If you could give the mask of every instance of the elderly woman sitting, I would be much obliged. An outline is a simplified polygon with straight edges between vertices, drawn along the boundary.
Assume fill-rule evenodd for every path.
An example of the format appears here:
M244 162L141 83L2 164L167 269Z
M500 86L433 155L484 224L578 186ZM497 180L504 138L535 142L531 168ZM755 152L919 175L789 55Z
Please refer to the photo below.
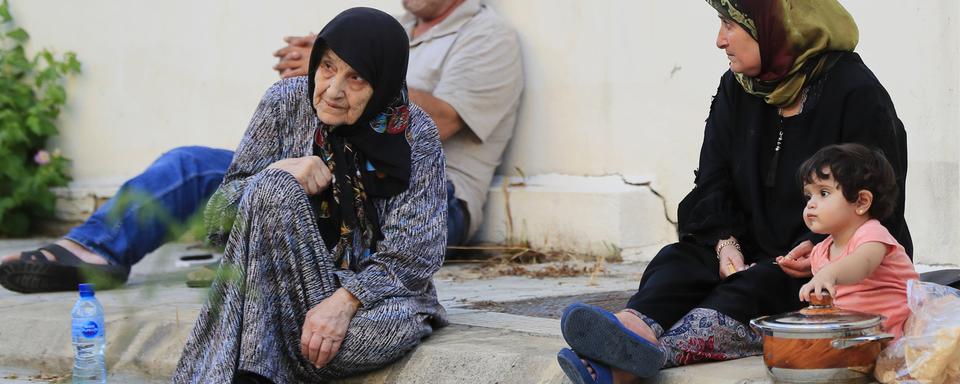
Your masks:
M223 183L206 211L212 239L225 243L224 263L178 364L173 382L308 382L333 379L379 368L397 359L446 322L445 310L438 303L431 278L443 260L446 229L444 161L437 129L426 113L408 102L405 80L409 45L405 31L393 17L371 8L353 8L338 15L321 31L313 47L308 76L282 80L269 89L258 106Z

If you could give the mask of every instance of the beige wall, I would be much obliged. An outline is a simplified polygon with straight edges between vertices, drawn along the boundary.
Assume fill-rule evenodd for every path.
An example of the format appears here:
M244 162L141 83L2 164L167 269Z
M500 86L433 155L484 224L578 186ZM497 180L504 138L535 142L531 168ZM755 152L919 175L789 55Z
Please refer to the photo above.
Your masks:
M280 35L316 31L338 11L354 5L367 5L399 13L400 1L291 1L280 3L229 1L13 0L13 15L32 35L34 45L77 51L85 72L70 82L70 101L63 117L61 147L74 161L74 175L80 182L133 175L164 150L179 145L196 144L234 148L262 92L275 80L270 53L281 45ZM714 12L701 0L655 1L618 0L494 0L491 4L517 27L523 46L527 84L516 138L509 149L506 165L523 169L528 174L558 173L578 175L639 174L652 176L655 188L666 196L671 212L690 187L709 101L726 66L725 58L713 45L718 22ZM960 113L960 6L956 0L842 0L860 25L861 39L858 50L889 91L907 128L909 144L908 215L919 261L960 264L960 257L953 252L960 244L960 168L958 164Z
M401 12L400 1L346 1L336 0L279 2L219 0L181 0L159 1L127 0L13 0L11 6L16 21L29 31L32 45L75 51L83 65L83 74L72 81L68 89L69 104L63 116L61 148L74 160L74 176L79 181L133 176L164 151L179 145L202 145L235 148L257 103L265 90L279 78L270 68L277 62L270 54L282 46L281 36L316 32L340 10L359 5L373 6L394 13Z
M526 60L527 84L519 132L508 157L508 165L522 167L528 175L550 172L597 175L615 173L654 175L654 187L666 196L675 216L675 206L691 187L705 118L721 73L726 70L725 56L713 46L718 26L715 12L700 1L611 1L602 7L593 2L570 0L500 1L496 4L520 31ZM960 264L958 237L960 233L958 179L958 127L960 123L960 30L957 23L960 8L955 0L930 1L844 0L844 4L857 20L862 35L858 51L888 90L908 131L909 164L907 212L919 261ZM551 17L533 16L547 8Z

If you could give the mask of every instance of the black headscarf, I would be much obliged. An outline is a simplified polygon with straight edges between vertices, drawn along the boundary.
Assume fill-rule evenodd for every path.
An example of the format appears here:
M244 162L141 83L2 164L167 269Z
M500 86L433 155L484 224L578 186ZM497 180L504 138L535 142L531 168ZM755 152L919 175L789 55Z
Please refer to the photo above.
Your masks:
M315 133L314 153L323 159L334 175L332 186L319 195L317 209L320 232L329 250L337 254L341 248L349 242L355 229L359 228L372 246L383 238L377 212L369 197L392 197L407 190L410 176L410 147L405 134L410 123L407 92L405 81L409 50L409 42L405 29L391 16L377 9L357 7L349 9L339 14L322 29L313 46L309 63L308 98L312 103L317 69L325 51L329 48L369 83L374 91L361 116L354 124L332 127L321 122Z

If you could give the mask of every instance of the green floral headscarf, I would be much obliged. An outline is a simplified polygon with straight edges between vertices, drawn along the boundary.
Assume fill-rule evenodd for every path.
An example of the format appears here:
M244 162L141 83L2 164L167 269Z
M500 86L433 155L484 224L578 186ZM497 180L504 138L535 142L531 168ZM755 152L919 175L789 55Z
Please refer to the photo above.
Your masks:
M783 107L790 105L798 98L805 85L827 71L839 57L838 52L853 51L857 44L859 36L858 29L851 15L835 0L706 0L723 17L733 20L749 32L759 45L761 57L761 73L753 78L737 73L737 79L747 92L763 98L767 104Z

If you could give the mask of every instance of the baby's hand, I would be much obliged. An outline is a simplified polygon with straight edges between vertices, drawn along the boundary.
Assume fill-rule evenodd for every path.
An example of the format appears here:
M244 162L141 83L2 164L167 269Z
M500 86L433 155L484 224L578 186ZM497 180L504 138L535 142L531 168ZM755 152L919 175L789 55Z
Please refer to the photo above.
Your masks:
M835 297L836 293L836 278L828 273L819 273L812 278L809 282L801 287L799 294L800 301L809 302L810 300L811 293L815 293L818 297L822 296L822 291L826 290L830 297Z

